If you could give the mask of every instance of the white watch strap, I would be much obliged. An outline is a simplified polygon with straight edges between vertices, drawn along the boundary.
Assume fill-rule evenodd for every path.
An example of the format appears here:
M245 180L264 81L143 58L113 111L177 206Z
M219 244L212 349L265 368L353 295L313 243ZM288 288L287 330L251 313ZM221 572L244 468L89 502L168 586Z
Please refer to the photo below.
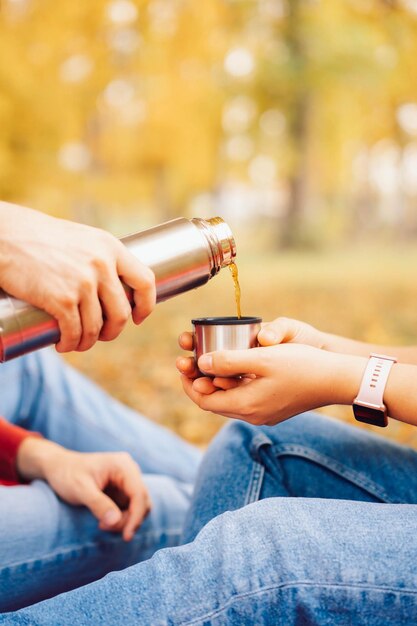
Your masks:
M364 374L359 392L354 402L363 406L371 408L381 409L385 406L383 400L385 388L389 374L394 363L398 360L393 357L382 355L371 354L369 361Z

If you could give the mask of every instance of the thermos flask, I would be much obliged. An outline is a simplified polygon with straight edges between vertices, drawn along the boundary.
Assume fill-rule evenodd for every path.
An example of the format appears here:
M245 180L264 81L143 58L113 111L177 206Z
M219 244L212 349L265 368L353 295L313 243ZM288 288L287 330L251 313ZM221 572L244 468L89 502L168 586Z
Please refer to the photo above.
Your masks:
M223 268L231 263L236 255L236 247L233 235L228 225L219 216L208 220L197 218L190 219L179 218L120 239L138 259L153 270L156 280L157 303L163 301L176 295L205 284ZM55 319L45 312L0 290L0 362L4 362L32 351L57 343L60 337L59 327Z

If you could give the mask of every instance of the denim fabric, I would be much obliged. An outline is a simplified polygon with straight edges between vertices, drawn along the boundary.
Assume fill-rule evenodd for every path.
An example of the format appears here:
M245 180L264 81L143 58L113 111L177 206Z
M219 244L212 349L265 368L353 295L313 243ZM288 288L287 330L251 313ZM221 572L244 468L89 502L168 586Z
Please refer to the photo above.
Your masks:
M159 548L178 545L201 453L174 435L111 398L90 381L68 366L52 351L46 350L0 366L0 414L13 423L42 433L46 437L71 449L82 451L128 451L140 465L153 503L153 508L132 541L126 545L119 535L99 531L96 520L86 508L69 506L60 500L45 482L38 481L26 486L0 487L0 611L13 610L98 579L111 571L121 569L148 558Z
M221 432L210 447L200 469L195 496L185 532L188 544L158 551L151 559L107 576L99 581L18 612L0 616L0 624L56 625L91 624L98 625L139 624L149 626L226 624L236 626L248 624L286 626L306 624L321 626L408 626L417 622L417 470L417 456L415 452L365 432L313 414L305 414L268 430L235 423Z
M307 413L295 417L272 428L252 426L241 422L232 423L222 430L213 441L203 461L195 486L195 496L188 514L183 537L184 541L190 541L204 525L214 517L228 510L234 510L260 499L279 496L283 497L326 498L387 503L400 503L417 504L417 452L381 437L315 413Z
M168 475L183 482L192 483L201 457L200 452L166 429L154 423L111 397L91 381L69 366L52 350L43 350L13 361L0 365L0 415L21 427L41 432L45 437L66 447L83 452L124 450L130 453L140 465L144 473Z

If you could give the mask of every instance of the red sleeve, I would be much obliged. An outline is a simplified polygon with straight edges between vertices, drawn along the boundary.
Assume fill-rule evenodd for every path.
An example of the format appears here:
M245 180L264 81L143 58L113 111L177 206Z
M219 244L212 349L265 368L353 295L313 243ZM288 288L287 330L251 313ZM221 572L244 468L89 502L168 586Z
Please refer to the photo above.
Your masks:
M21 482L17 473L16 464L16 459L18 451L20 445L26 438L31 436L40 437L41 435L26 430L12 424L0 417L0 484L5 484L12 485Z

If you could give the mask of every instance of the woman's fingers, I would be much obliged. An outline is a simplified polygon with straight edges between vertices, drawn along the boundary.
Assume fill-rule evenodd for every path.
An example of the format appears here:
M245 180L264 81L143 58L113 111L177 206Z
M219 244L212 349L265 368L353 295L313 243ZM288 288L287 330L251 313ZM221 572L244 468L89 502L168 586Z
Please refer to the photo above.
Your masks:
M292 340L297 332L299 326L299 322L288 318L280 317L271 322L262 324L262 328L258 334L258 341L260 345L266 347L288 342Z
M180 373L188 377L193 379L197 378L201 376L194 358L192 357L178 357L176 361L176 366Z
M218 390L218 387L214 386L213 379L206 377L201 377L194 380L193 389L200 394L208 395Z
M239 387L228 390L217 389L212 393L207 394L199 392L196 387L200 385L200 380L194 382L183 375L181 378L184 390L191 400L202 409L228 417L245 419L249 414L252 415L253 411L251 394L244 389L252 385L239 385ZM258 381L251 381L255 386Z
M240 386L245 383L247 379L243 378L229 378L215 377L213 380L213 384L217 389L221 389L226 390L233 389Z
M188 351L192 351L194 348L194 338L193 333L187 331L182 333L179 337L178 342L180 347L184 350Z
M238 379L228 378L216 378L200 377L194 380L193 389L199 393L208 395L217 391L221 389L225 390L234 388L239 385Z
M214 379L206 377L201 377L194 380L193 388L199 393L208 395L220 389L225 391L233 389L249 383L255 378L251 377L228 378L216 377Z
M208 353L201 356L198 361L199 370L204 374L208 374L214 377L237 377L246 374L251 374L262 375L266 370L264 362L262 347L244 350L227 350Z

